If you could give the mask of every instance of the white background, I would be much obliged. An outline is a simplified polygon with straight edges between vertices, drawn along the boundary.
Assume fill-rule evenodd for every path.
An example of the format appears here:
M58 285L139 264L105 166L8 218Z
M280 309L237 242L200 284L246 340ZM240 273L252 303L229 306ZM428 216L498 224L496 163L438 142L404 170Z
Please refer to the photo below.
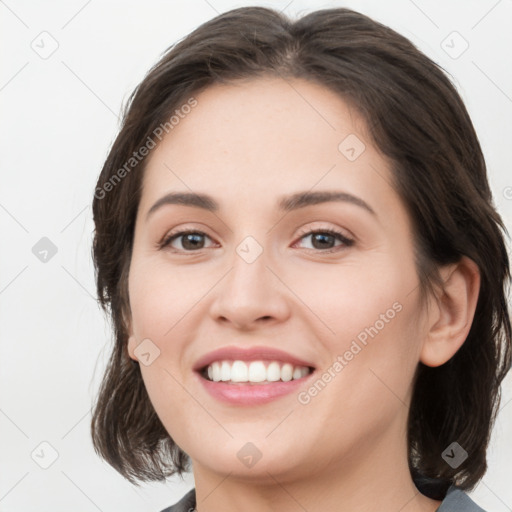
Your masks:
M1 120L0 250L0 376L0 512L127 511L158 511L176 501L193 485L192 477L171 479L166 483L134 487L94 454L89 433L90 409L111 345L110 327L96 304L91 249L93 227L91 205L96 179L119 126L118 116L122 102L169 46L208 19L231 8L253 4L273 6L293 16L324 7L345 6L361 11L402 33L450 73L468 108L483 147L496 205L511 231L512 202L510 146L512 138L511 0L450 1L400 0L235 2L226 0L154 1L139 2L87 0L45 2L4 0L0 2L1 66L0 89ZM509 375L489 455L489 470L471 497L490 512L512 511L512 396ZM32 248L43 237L50 238L58 252L44 264L32 253ZM51 450L41 442L47 442L60 454L48 469L43 469L30 457L34 450L49 461ZM57 50L44 60L30 45L51 46L53 37ZM459 58L452 58L465 42L451 32L457 31L470 46Z

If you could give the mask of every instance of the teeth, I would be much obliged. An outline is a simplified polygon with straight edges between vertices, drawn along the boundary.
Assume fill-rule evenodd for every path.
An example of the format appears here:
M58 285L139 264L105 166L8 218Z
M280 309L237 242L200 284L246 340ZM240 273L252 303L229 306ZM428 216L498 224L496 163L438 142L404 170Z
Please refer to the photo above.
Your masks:
M266 366L264 361L259 360L248 363L239 360L233 361L217 361L208 366L206 373L208 379L217 382L221 381L226 382L247 382L256 383L265 382L288 381L302 378L310 373L309 367L295 366L289 363L282 364L276 361L272 361Z
M220 371L220 375L219 380L226 381L230 380L231 376L231 368L228 362L224 361L221 366Z

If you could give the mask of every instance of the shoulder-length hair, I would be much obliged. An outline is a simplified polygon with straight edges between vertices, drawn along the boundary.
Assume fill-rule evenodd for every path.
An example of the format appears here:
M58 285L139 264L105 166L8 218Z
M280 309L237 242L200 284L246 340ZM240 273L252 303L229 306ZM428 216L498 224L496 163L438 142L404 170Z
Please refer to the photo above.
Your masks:
M111 148L98 180L93 205L95 228L93 251L99 302L112 319L115 336L114 347L96 401L91 424L94 450L131 482L158 480L190 470L190 457L173 442L157 416L144 387L139 365L128 357L126 320L130 314L127 284L135 223L146 159L132 157L172 127L171 116L181 113L196 93L213 84L266 76L311 80L336 92L365 118L372 142L391 160L394 186L405 204L413 224L417 267L423 297L439 280L438 268L467 256L477 263L481 274L481 286L473 323L464 344L450 360L437 368L418 363L408 421L408 447L410 471L416 482L432 478L438 489L427 488L425 494L440 498L452 483L465 490L473 488L487 470L486 451L500 401L500 385L511 365L511 326L506 300L510 278L509 262L504 237L507 229L493 206L483 153L464 103L442 69L397 32L357 12L343 8L319 10L294 21L273 10L260 7L244 7L216 16L169 49L132 93L124 109L121 129ZM441 457L444 450L456 440L470 456L455 469Z

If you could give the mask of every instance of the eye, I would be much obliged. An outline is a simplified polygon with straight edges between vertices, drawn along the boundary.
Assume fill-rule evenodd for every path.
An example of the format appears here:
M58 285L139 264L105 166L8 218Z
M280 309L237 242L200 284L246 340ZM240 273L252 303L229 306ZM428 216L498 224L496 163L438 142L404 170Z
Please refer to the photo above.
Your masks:
M354 244L354 240L349 238L342 233L332 229L319 229L315 230L305 231L301 233L301 240L310 237L313 247L309 250L331 253L350 246ZM193 252L205 249L204 238L212 239L205 233L200 231L188 230L182 230L168 235L159 245L160 250L167 247L171 248L177 252ZM173 245L175 241L180 241L181 248ZM334 245L336 241L340 242L338 246Z
M336 252L344 247L348 247L354 245L354 240L347 237L342 233L333 229L318 229L316 230L307 231L301 234L301 240L310 237L312 244L312 250L321 250L321 252ZM340 243L337 250L332 244L337 241L341 242Z
M209 238L205 233L200 231L186 230L172 233L163 240L160 244L160 248L168 247L172 247L174 250L188 252L192 252L195 250L200 250L206 248L204 245L204 237ZM172 246L173 242L181 239L180 244L182 246L177 248Z

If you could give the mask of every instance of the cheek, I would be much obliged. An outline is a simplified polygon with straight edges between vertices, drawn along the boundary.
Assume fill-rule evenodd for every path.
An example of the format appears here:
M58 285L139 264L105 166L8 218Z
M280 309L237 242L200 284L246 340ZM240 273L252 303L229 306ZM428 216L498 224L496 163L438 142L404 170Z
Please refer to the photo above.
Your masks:
M394 416L404 414L407 410L414 374L418 364L421 334L417 326L417 317L418 311L413 296L402 297L400 301L392 301L394 295L390 295L389 300L377 301L363 313L354 313L354 318L350 323L351 334L341 336L336 345L336 359L341 364L331 396L333 401L341 397L344 405L338 419L344 421L343 417L347 410L365 416L360 422L378 426L391 422ZM344 328L340 321L339 328Z
M292 270L286 275L284 280L293 283L293 290L300 299L305 313L311 313L311 318L332 340L339 339L343 346L344 340L355 337L376 323L378 332L392 323L396 324L397 309L406 299L408 293L414 288L416 281L414 268L408 268L398 260L390 258L369 257L364 260L342 262L338 264L311 266L307 269L300 269L296 273Z
M322 370L327 381L331 378L327 374L336 375L328 386L333 394L327 393L333 400L342 395L353 410L360 410L363 403L376 408L384 407L384 402L380 403L386 395L400 407L400 401L393 396L395 392L404 402L417 364L421 337L418 319L421 312L418 303L417 277L414 265L398 258L380 259L374 258L373 264L319 267L317 272L300 273L294 280L294 290L308 307L303 309L316 327L312 335L318 339L328 357L324 362Z
M184 273L152 258L139 258L135 255L130 269L129 282L129 291L133 331L138 342L148 339L157 347L158 355L149 365L140 364L141 372L149 398L158 416L173 439L179 444L186 435L186 422L176 419L176 411L188 411L184 418L191 418L193 409L193 403L183 378L182 360L187 348L187 344L193 335L189 321L194 304L206 292L189 279L192 272Z
M150 366L141 366L141 372L147 393L154 410L170 436L181 447L187 447L191 428L196 424L204 426L206 421L204 411L191 396L190 392L187 391L187 387L180 383L182 379L168 361L161 357ZM216 425L209 425L209 429L214 429ZM202 437L198 431L196 439Z
M200 297L204 295L207 284L201 285L202 280L201 276L194 276L194 271L185 272L178 268L172 268L164 262L149 259L145 261L135 259L130 270L129 285L130 303L134 333L137 339L149 338L157 340L172 339L176 341L180 339L175 333L179 330L181 321L193 307Z

